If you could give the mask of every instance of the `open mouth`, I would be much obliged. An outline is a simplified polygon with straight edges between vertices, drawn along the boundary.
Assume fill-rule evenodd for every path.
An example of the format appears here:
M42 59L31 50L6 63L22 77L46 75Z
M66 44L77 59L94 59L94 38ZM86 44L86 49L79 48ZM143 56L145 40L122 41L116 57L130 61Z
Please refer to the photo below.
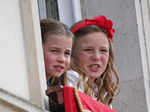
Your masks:
M98 72L100 68L100 65L98 64L93 64L88 67L90 70L90 71L94 72Z
M53 67L55 68L57 72L62 72L60 71L64 70L64 67L59 65L57 65Z

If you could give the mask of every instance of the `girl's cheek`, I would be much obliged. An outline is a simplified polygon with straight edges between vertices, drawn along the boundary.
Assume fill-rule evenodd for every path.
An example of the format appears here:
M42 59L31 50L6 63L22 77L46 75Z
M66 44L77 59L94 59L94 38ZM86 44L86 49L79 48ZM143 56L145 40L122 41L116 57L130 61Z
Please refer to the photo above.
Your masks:
M66 63L65 65L67 69L70 65L70 63L71 61L69 56L66 60L65 64Z
M69 58L68 62L68 66L70 66L71 62L71 58Z
M108 55L104 55L101 57L101 61L104 63L107 63L109 58L109 56Z
M86 59L90 57L90 55L86 53L80 53L79 57L81 61Z

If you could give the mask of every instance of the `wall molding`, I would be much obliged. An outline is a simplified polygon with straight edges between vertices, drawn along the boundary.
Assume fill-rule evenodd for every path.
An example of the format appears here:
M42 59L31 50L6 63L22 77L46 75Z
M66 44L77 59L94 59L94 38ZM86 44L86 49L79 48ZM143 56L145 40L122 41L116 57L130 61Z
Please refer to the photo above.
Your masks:
M15 108L19 110L22 110L30 112L49 112L45 110L41 107L37 105L30 102L29 101L17 96L12 94L13 93L9 93L9 92L5 90L0 88L0 101L7 103L9 106L10 104L12 108L12 106Z

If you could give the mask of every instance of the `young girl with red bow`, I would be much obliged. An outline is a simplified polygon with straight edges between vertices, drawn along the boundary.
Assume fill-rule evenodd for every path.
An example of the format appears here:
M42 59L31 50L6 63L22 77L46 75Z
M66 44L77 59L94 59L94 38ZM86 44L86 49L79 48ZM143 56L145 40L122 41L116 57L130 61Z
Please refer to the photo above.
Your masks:
M113 39L115 30L113 29L113 25L112 21L108 19L104 16L97 16L92 19L86 19L79 22L75 24L71 27L71 30L75 36L74 41L72 52L72 59L71 70L68 71L66 77L66 85L76 87L81 91L92 97L96 100L106 105L110 105L116 94L116 92L118 88L119 78L117 73L114 67L114 58L112 46Z

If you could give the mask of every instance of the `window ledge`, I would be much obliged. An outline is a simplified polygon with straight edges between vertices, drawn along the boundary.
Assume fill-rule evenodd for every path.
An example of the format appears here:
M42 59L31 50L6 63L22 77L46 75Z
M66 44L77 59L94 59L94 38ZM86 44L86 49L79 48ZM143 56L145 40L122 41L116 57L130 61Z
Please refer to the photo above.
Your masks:
M0 100L1 100L11 105L16 108L20 108L18 109L24 110L30 112L49 112L47 111L41 107L32 103L29 101L17 96L13 94L8 92L8 91L5 90L0 88Z

